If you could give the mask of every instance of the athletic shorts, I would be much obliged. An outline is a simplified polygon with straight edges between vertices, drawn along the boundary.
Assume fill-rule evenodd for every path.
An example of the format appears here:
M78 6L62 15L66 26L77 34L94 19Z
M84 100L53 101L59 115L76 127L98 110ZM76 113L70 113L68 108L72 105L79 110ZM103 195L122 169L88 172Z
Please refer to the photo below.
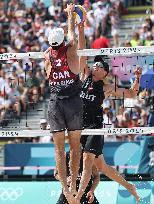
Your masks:
M67 130L66 129L69 131L80 130L84 129L83 128L83 105L82 100L78 94L77 96L73 96L68 98L64 98L60 99L61 98L56 98L50 99L48 106L48 111L47 116L48 124L50 125L50 129L51 133Z
M102 152L104 144L104 136L100 135L82 135L80 141L80 142L82 145L83 151L86 152L93 153L96 157L97 159L98 157L98 156L102 154Z
M69 204L67 201L67 200L64 195L65 194L61 194L56 204ZM86 195L85 193L81 199L80 204L88 204L88 198L87 200ZM98 199L97 201L96 197L94 197L94 202L93 200L92 204L99 204Z

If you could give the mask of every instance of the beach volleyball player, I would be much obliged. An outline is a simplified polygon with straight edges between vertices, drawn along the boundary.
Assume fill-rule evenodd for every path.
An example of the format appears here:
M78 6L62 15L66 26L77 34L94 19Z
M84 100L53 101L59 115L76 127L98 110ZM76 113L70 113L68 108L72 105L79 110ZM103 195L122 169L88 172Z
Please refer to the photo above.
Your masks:
M68 16L68 32L69 44L65 45L64 40L64 31L61 27L51 31L48 39L50 46L45 52L45 68L49 82L50 88L50 99L48 107L48 122L50 125L51 131L53 134L53 138L55 146L56 167L57 167L60 182L62 183L63 192L67 199L70 204L77 204L76 199L73 195L76 191L76 180L78 175L80 156L80 137L82 126L82 99L80 98L81 86L81 82L79 78L79 58L77 54L77 41L75 33L75 21L73 13L75 5L69 4L66 9ZM66 170L65 147L65 131L67 128L70 147L70 166L71 180L70 189L68 189L67 184Z
M85 57L80 58L80 64L82 72L82 78L83 84L82 88L81 97L83 100L83 122L85 128L98 129L102 128L103 115L101 106L105 98L109 98L111 96L131 98L136 96L138 92L139 88L140 78L142 73L142 69L138 67L134 73L136 78L130 89L126 89L115 87L115 85L109 84L107 85L103 83L103 79L108 75L109 71L109 65L103 60L102 56L95 56L93 65L92 70L88 68ZM125 187L136 199L139 204L140 199L136 192L135 186L129 183L114 169L108 165L106 163L103 157L102 152L103 147L104 143L104 138L100 135L88 135L90 136L84 135L86 136L81 136L81 142L83 149L83 170L79 188L78 193L76 196L77 199L80 200L88 184L91 177L93 164L95 165L99 171L103 173L111 179L117 182ZM78 28L79 30L79 46L78 44L79 49L84 49L85 47L84 27L82 25Z

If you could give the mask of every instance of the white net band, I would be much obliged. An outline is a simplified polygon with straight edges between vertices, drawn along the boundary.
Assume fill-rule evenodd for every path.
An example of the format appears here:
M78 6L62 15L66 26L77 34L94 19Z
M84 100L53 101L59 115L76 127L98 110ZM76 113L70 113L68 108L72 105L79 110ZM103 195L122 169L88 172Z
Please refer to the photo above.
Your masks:
M26 166L25 165L24 170L54 170L55 168L55 166ZM0 170L20 170L24 167L18 166L13 166L9 167L5 166L0 166ZM128 166L118 166L120 169L136 169L139 167L137 166L130 166L126 165ZM117 166L113 166L111 167L116 168Z
M131 56L140 55L153 55L154 53L154 46L140 46L136 47L127 47L111 48L93 49L88 49L78 50L77 52L79 56L92 56L101 55L116 56L120 56L133 55ZM31 58L35 59L44 58L44 53L42 52L29 52L27 53L8 53L0 54L0 60L4 60L19 59Z
M82 135L103 135L107 137L109 135L120 135L124 136L125 135L127 136L128 134L135 135L145 135L154 133L154 127L138 127L134 128L112 128L94 129L86 129L82 131ZM36 137L51 136L51 134L49 130L1 130L0 133L0 137Z
M92 56L101 55L114 56L112 57L117 56L125 56L130 55L134 56L139 55L153 55L154 53L154 46L140 46L136 47L127 47L111 48L94 49L89 49L79 50L78 53L79 56Z

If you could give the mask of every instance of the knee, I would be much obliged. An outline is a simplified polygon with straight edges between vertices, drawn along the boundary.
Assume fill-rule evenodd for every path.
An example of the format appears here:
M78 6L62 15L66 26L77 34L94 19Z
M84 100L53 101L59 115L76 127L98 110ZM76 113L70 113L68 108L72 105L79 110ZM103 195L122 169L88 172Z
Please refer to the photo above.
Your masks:
M79 151L80 149L80 145L81 147L80 143L80 139L81 138L78 137L74 138L74 141L72 137L70 141L69 139L70 147L70 151Z
M53 139L55 147L55 151L64 151L65 150L65 146L64 133L59 132L61 133L59 133L58 131L57 133L53 133Z

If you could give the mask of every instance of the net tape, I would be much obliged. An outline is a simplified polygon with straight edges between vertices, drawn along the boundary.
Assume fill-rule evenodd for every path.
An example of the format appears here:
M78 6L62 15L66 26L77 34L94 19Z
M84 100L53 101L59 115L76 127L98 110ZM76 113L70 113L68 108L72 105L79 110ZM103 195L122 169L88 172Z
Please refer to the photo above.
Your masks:
M0 166L0 170L54 170L55 168L55 166L23 166L25 167L17 166ZM122 165L124 166L120 165L122 166L118 166L120 169L136 169L139 167L137 166L133 166L131 165L132 166L125 165L127 166ZM113 166L111 167L116 168L117 166Z
M112 128L94 129L84 129L81 134L84 135L103 135L106 137L109 135L120 135L124 136L129 134L134 135L145 135L154 133L154 127L138 127L134 128ZM0 130L0 137L36 137L51 136L51 134L49 130L22 130L16 129L18 130Z
M139 55L153 55L154 53L154 46L139 46L137 47L127 47L111 48L93 49L89 49L77 50L78 56L92 56L101 55L116 56L123 56L130 55L134 56ZM29 52L27 53L6 53L0 54L0 60L23 59L28 58L39 59L43 59L44 57L44 53L42 52Z

